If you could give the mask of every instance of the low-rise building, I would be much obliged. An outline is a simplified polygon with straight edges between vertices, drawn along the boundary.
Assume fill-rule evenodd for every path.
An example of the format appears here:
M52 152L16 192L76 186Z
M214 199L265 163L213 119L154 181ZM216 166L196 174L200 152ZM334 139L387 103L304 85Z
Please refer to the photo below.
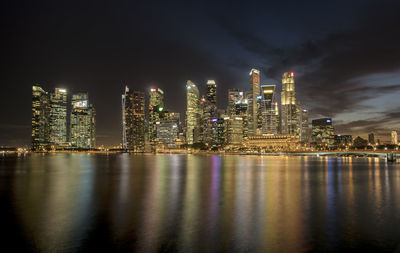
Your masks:
M297 151L300 147L300 141L299 136L290 135L286 135L276 134L278 135L270 134L265 135L251 136L245 139L243 146L249 150L263 150L267 152L286 151Z

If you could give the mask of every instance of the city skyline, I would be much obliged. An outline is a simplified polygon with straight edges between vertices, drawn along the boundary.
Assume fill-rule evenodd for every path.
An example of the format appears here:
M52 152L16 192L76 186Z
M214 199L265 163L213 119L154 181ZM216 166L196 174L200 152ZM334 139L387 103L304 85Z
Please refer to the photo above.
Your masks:
M284 150L306 150L310 148L316 150L349 148L351 146L357 148L370 146L375 149L381 144L388 144L387 140L377 139L376 143L374 133L368 133L368 140L358 137L353 140L353 136L336 131L331 118L312 119L310 130L309 112L296 98L294 72L285 72L282 76L281 104L279 107L276 85L262 85L259 69L251 69L249 91L235 88L229 89L226 98L228 105L224 108L217 108L217 86L216 80L207 80L205 94L201 93L196 85L188 79L186 83L186 103L184 120L182 122L179 112L170 111L164 101L164 90L152 87L146 96L144 91L134 91L125 86L121 107L122 138L118 148L130 152L154 152L172 149L189 149L238 151L259 149L269 152ZM33 151L54 150L95 149L99 147L104 148L104 143L96 147L96 112L89 100L88 93L77 93L69 96L66 88L56 88L50 93L37 86L32 86L32 140L31 147ZM397 131L392 129L390 144L397 145ZM66 115L70 110L70 118ZM71 107L67 105L70 101Z
M3 10L4 28L9 36L2 42L7 51L3 59L6 72L1 81L5 86L0 99L2 108L7 108L0 122L0 145L20 146L30 144L30 86L37 84L48 92L60 86L75 92L88 91L96 108L98 123L98 144L117 145L121 142L120 105L121 91L126 84L134 90L148 91L151 87L158 87L166 91L165 100L171 110L184 114L185 81L191 80L200 86L201 94L205 89L204 85L207 80L215 80L218 85L219 107L225 107L227 103L224 98L230 88L248 89L248 70L252 68L260 69L262 80L261 84L276 84L279 91L281 74L285 72L294 72L296 76L296 96L310 111L309 120L328 117L333 119L338 132L366 137L371 132L378 138L390 141L391 131L399 128L399 106L398 99L400 88L398 46L400 36L393 32L400 22L397 12L399 4L392 1L362 1L329 3L328 9L319 2L281 4L277 3L258 4L256 10L249 4L233 4L228 8L219 3L212 4L212 9L207 2L191 6L179 6L174 12L181 16L172 18L162 11L166 4L155 5L126 3L112 8L113 12L107 12L107 6L100 1L93 9L90 5L74 6L67 3L53 6L40 1L35 8L41 11L42 18L36 18L37 14L27 2L17 6L10 2ZM285 8L288 14L284 20L276 13ZM114 17L114 13L121 13L115 21L110 22L109 17ZM149 15L140 11L145 9L155 15ZM88 30L91 36L81 36ZM314 26L316 18L320 23ZM241 25L235 20L242 19ZM186 17L187 23L180 21Z
M243 132L243 137L256 135L271 134L288 134L299 136L302 143L315 142L314 138L308 139L312 133L308 130L314 131L314 121L323 121L328 120L332 124L331 118L309 119L307 107L302 105L296 100L295 83L295 72L283 72L281 84L262 84L258 69L251 69L250 74L250 90L245 90L234 88L228 89L228 94L221 99L226 101L227 106L216 111L221 98L217 99L216 91L217 87L215 80L207 80L200 88L188 79L186 85L187 94L191 94L195 88L197 102L187 102L182 120L179 112L171 112L173 116L169 118L168 105L164 105L164 91L159 88L150 88L147 97L145 92L141 90L130 91L127 84L125 88L125 92L122 96L122 134L121 141L113 146L119 146L124 149L140 152L145 152L144 143L158 140L158 124L164 120L170 121L173 117L177 123L169 122L184 127L185 131L181 129L175 133L183 133L188 140L187 144L201 143L210 143L201 136L196 138L192 132L192 138L187 135L188 118L192 118L189 124L191 128L188 132L201 131L204 123L214 118L230 116L243 116L233 109L231 103L232 96L237 96L241 94L239 99L235 97L234 103L236 107L245 102L246 106L246 123L248 134ZM78 100L84 99L87 104L88 94L82 92L74 94L67 99L68 89L56 87L53 92L47 92L38 86L32 86L33 92L32 105L35 106L35 92L41 91L46 96L44 104L48 104L45 115L48 123L47 138L49 144L61 143L60 147L64 146L69 138L73 147L75 146L71 132L73 125L67 127L67 112L72 110L71 117L68 122L72 122L75 107L74 97L79 96ZM284 128L286 104L295 105L291 110L294 126L291 134ZM393 133L397 130L386 133L391 138L384 138L375 132L369 133L367 138L363 135L356 134L355 136L361 136L370 141L371 135L376 135L380 142L393 144ZM248 129L252 127L252 97L257 95L257 101L255 105L257 118L254 132ZM335 134L339 136L349 134L336 131L332 128L331 145L335 144L333 139ZM141 134L126 134L130 131L146 128ZM192 116L188 116L187 109L193 107L197 103L197 108L188 110L196 113ZM277 87L281 86L281 97L277 96ZM287 90L294 92L288 101ZM31 147L35 149L34 138L32 133ZM33 125L37 120L32 118L32 132L37 124ZM71 102L72 108L67 110L67 101ZM191 96L187 95L186 101L191 101ZM204 119L204 112L208 112L208 117ZM84 148L94 148L93 144ZM145 112L145 106L148 106L148 113ZM92 137L96 144L96 135ZM138 141L142 144L130 144ZM108 145L100 142L100 146ZM207 138L217 138L211 135ZM258 74L254 80L254 73ZM281 101L280 108L277 101ZM254 90L254 81L257 85ZM306 136L304 142L302 135ZM163 130L168 132L168 127ZM90 106L84 104L85 108ZM197 133L203 136L202 132ZM36 115L34 111L32 117ZM271 118L274 116L279 118ZM275 128L273 131L273 123Z

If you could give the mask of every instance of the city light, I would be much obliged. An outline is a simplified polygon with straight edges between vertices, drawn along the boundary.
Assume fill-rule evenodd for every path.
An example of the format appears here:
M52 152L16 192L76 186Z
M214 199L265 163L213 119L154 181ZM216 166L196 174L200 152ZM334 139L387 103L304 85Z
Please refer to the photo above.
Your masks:
M131 152L145 152L158 149L162 143L164 148L171 147L178 148L183 145L192 145L196 143L202 143L209 148L216 147L228 151L240 148L249 151L259 148L272 151L281 150L324 150L348 148L367 148L376 149L380 144L374 140L374 136L369 136L369 142L365 143L363 139L358 136L354 141L350 135L335 134L332 118L324 118L312 120L311 129L309 127L308 110L302 107L296 98L294 72L285 72L282 76L282 92L278 93L275 85L260 85L259 70L253 69L250 72L250 91L244 92L240 89L235 88L228 91L227 97L229 104L226 109L218 108L216 97L217 85L215 80L207 80L206 94L201 96L200 91L194 83L188 80L186 84L186 106L185 119L182 123L179 114L165 109L164 100L164 91L158 88L151 88L149 94L149 105L145 110L145 96L143 92L130 90L126 85L122 99L123 105L122 124L123 134L121 147L125 150ZM89 148L94 147L95 137L95 110L90 104L86 93L74 94L71 102L72 108L69 117L71 124L67 125L66 89L56 88L54 93L49 94L38 86L32 86L33 103L33 113L39 115L39 111L46 111L45 106L49 106L49 116L46 118L32 117L33 150L76 148ZM391 131L393 150L398 147L397 132ZM35 135L42 132L50 132L49 137ZM48 126L40 126L42 120L49 120ZM67 140L67 128L71 135L71 141ZM88 127L83 130L79 124L83 124ZM78 133L83 135L85 139L78 137ZM275 136L272 140L264 137ZM278 146L285 142L285 147ZM279 94L281 97L279 105ZM51 98L50 103L46 101ZM40 129L44 127L49 129Z

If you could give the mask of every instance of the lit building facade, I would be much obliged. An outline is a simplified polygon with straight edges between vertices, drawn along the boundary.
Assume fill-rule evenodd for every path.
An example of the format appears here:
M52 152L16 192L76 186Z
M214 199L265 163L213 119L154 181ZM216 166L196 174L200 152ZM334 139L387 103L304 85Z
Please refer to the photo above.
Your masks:
M96 148L96 111L93 105L91 104L89 105L90 115L90 148Z
M260 151L270 152L283 151L294 151L298 149L300 144L299 137L291 135L271 134L265 134L267 135L250 136L244 141L243 146L249 150Z
M308 110L304 109L299 106L298 105L299 111L298 109L299 123L299 130L300 142L304 144L309 143L309 127Z
M375 138L374 133L370 133L368 136L368 141L371 145L375 145Z
M148 139L151 143L152 142L156 141L157 137L157 129L156 122L161 122L159 121L163 119L164 109L164 93L161 89L157 88L151 88L149 94L149 109L148 130Z
M163 145L163 148L176 148L178 147L177 143L180 142L179 138L179 134L181 131L180 117L180 113L172 112L166 112L163 117L163 118L160 122L156 122L157 130L157 137L158 143Z
M261 118L262 126L262 134L278 134L278 123L279 115L278 104L276 98L276 85L261 85L262 96L262 100L260 104L261 113L262 119Z
M398 145L398 140L397 131L392 131L391 134L391 144Z
M163 144L168 148L177 148L176 143L178 138L179 130L179 126L176 120L171 119L166 120L168 119L157 122L156 121L157 131L157 136L158 142Z
M336 145L340 148L342 148L347 147L352 145L353 141L352 135L343 135L339 134L334 136L334 141L335 145Z
M255 135L257 134L257 130L259 127L259 122L260 114L258 109L260 105L259 106L259 102L262 100L258 100L258 97L260 97L260 71L256 69L252 69L250 72L250 93L248 93L248 130L249 136Z
M67 90L60 88L56 88L54 92L50 93L50 104L49 124L50 138L50 144L54 148L65 147L67 144Z
M215 116L216 111L217 113L217 85L214 80L209 80L207 81L206 90L206 100L209 106L210 110L210 115Z
M235 105L242 102L245 98L244 97L244 93L242 89L229 89L228 92L228 106L227 111L228 115L237 115L237 113L235 111ZM246 105L247 103L247 98L246 100Z
M200 102L200 111L199 134L198 142L204 143L204 144L208 145L212 142L211 127L211 119L217 115L217 99L216 92L217 86L214 80L208 80L206 87L206 95L201 97Z
M122 96L122 106L123 140L123 149L134 152L143 152L145 144L145 93L138 91L130 91L128 87L126 87L125 92Z
M200 100L200 121L199 128L200 126L199 135L199 142L203 143L207 145L211 143L212 140L211 129L212 126L211 121L212 118L215 117L216 112L215 112L214 108L210 107L213 105L211 103L207 101L206 97L202 96Z
M225 122L225 134L226 136L225 141L225 145L230 146L238 146L242 145L243 141L243 118L239 117L226 117L228 118L224 118Z
M196 137L198 134L196 128L198 128L200 115L200 106L199 108L200 96L199 91L197 87L194 83L189 80L188 79L186 86L186 140L187 144L192 144L196 141Z
M281 130L282 134L299 135L299 131L297 111L296 96L295 89L294 72L285 72L283 75L282 80L281 103Z
M335 144L334 143L334 139L335 137L333 124L331 118L322 118L320 119L312 120L312 142L316 145L330 147Z
M48 124L49 110L49 98L48 93L38 86L32 86L32 143L31 148L35 151L40 151L44 150L48 148L49 140L49 128Z
M213 123L213 138L212 147L217 148L221 148L225 145L226 141L226 119L225 117L221 117L216 120L214 118Z
M72 95L71 104L72 106L70 120L70 136L71 146L75 148L82 149L90 149L95 148L95 121L95 115L94 107L89 104L89 99L87 93L78 93Z

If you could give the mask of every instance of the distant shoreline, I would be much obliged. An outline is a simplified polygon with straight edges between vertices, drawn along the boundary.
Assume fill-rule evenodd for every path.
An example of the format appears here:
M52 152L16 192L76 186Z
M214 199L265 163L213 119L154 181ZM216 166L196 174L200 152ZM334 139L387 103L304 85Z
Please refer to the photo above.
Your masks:
M169 154L192 155L231 155L254 156L319 156L342 157L386 157L387 153L392 153L396 156L400 156L400 151L344 151L326 151L304 152L275 152L271 153L267 152L263 153L257 152L252 153L244 152L223 152L201 151L192 151L182 150L178 151L174 151L166 152L134 152L112 151L60 151L38 152L28 151L30 152L20 152L12 151L0 153L0 155L18 155L41 154L118 154L141 155L165 155Z

